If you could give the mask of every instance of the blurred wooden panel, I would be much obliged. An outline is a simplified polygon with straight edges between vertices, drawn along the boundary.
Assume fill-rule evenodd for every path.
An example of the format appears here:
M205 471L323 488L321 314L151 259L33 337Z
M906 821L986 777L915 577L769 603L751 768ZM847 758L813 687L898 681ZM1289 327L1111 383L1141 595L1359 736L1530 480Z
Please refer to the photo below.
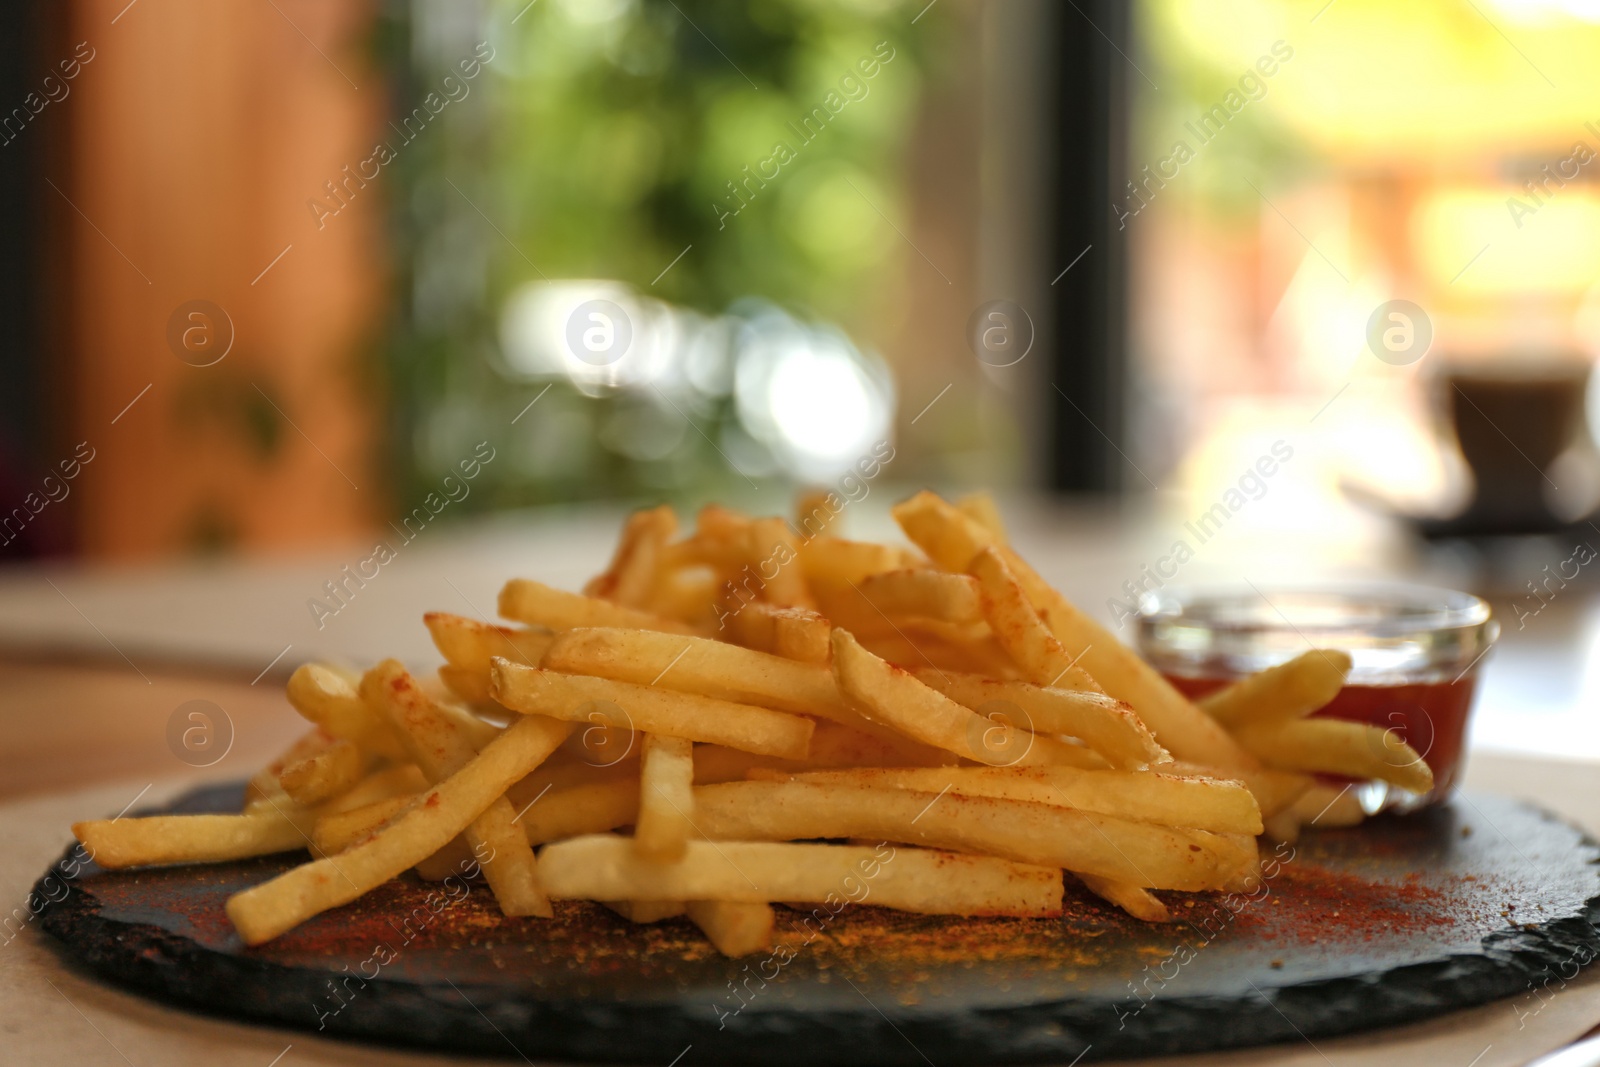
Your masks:
M348 207L319 227L307 203L346 167L366 158L386 117L386 87L367 57L372 10L363 0L136 0L89 0L74 7L72 45L88 57L72 86L70 172L52 178L70 207L66 229L71 281L61 328L70 332L73 441L87 441L95 456L75 481L80 544L91 557L148 557L212 548L260 549L350 540L375 525L383 510L383 485L375 473L381 401L368 383L376 379L374 345L384 285L379 256L383 176L354 191ZM231 319L235 340L224 359L205 367L204 348L182 360L169 343L169 320L181 304L212 301ZM197 319L190 340L201 342L207 319Z

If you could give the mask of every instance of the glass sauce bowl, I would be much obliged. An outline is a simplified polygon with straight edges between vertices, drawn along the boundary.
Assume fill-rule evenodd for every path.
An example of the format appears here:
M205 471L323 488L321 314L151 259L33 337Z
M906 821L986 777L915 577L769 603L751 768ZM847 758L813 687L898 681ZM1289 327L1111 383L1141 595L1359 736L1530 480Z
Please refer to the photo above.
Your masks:
M1144 595L1138 625L1138 643L1143 656L1183 693L1195 699L1251 673L1280 664L1313 648L1339 649L1349 654L1353 665L1345 687L1333 702L1313 716L1367 723L1391 730L1419 753L1433 772L1435 788L1420 796L1381 781L1354 783L1364 810L1413 810L1446 800L1458 781L1479 667L1500 631L1485 601L1466 593L1416 585L1385 583L1273 589L1166 589Z

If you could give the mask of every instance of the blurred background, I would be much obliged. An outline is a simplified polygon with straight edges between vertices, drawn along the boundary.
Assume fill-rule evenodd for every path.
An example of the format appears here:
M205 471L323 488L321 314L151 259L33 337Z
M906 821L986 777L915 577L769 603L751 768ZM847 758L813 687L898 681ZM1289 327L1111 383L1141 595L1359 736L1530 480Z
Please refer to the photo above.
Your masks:
M0 239L6 342L0 346L0 568L31 574L41 558L103 576L144 568L352 558L364 546L547 516L603 514L589 554L600 559L621 508L663 502L784 511L797 487L835 484L884 446L883 492L995 486L1020 535L1059 553L1061 581L1104 615L1142 583L1140 568L1208 514L1216 541L1182 578L1404 573L1493 595L1513 645L1542 613L1530 657L1557 647L1573 670L1522 678L1551 707L1600 690L1585 665L1600 628L1580 588L1600 489L1589 375L1600 339L1600 4L1592 0L909 0L78 0L0 6L0 186L10 207ZM41 595L71 626L103 615ZM35 626L20 610L8 625L14 640ZM280 594L298 620L305 589Z
M9 7L0 175L13 205L0 256L9 324L0 444L0 561L50 554L122 560L301 549L367 538L418 507L484 441L495 456L445 517L571 501L782 500L790 487L836 478L879 439L894 443L893 481L1211 500L1276 439L1292 440L1294 478L1252 507L1253 527L1338 542L1371 534L1371 516L1398 514L1429 535L1537 532L1587 517L1600 495L1585 403L1599 314L1600 204L1594 190L1600 9L1585 0L1090 3L620 0L229 0L83 0Z

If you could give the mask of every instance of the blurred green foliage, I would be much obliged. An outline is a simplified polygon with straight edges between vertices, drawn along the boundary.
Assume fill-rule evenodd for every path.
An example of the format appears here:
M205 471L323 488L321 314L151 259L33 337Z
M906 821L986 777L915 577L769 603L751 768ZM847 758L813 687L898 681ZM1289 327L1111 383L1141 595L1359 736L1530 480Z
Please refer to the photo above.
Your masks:
M642 293L713 314L750 295L776 303L800 318L836 323L853 333L867 320L885 274L898 264L893 226L904 227L903 151L944 23L937 7L912 26L921 4L791 0L492 0L477 12L453 0L397 5L383 21L379 49L396 74L394 112L407 115L484 40L494 53L468 88L408 143L397 133L395 160L385 167L396 218L396 321L389 350L395 470L409 473L394 488L402 503L426 492L482 439L498 449L466 506L486 508L604 497L696 498L750 487L723 457L752 455L728 398L683 388L664 406L652 389L588 397L566 384L523 380L507 372L498 339L502 310L513 291L539 279L617 278ZM722 217L736 202L727 185L771 156L781 140L796 153L735 217ZM866 85L808 144L792 130L849 75ZM639 460L612 445L625 431L671 442L666 454ZM893 56L868 80L856 64L888 46Z

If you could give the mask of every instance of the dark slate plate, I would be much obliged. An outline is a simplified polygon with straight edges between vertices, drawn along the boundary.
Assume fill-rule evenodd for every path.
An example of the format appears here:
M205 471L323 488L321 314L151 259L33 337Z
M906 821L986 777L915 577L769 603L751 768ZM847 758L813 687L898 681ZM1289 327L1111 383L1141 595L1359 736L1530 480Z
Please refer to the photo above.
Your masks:
M1162 926L1139 924L1069 889L1066 916L1057 920L952 920L905 915L857 903L811 913L780 910L780 948L772 957L721 959L685 920L634 927L595 904L563 903L554 921L503 919L481 881L442 889L407 876L256 949L244 949L223 914L226 896L305 860L302 853L223 865L103 873L91 863L67 880L41 879L42 923L78 961L121 985L186 1007L347 1038L513 1057L603 1062L899 1065L1064 1062L1226 1048L1343 1034L1391 1026L1508 996L1507 1011L1536 1011L1535 986L1557 988L1600 951L1600 845L1553 817L1519 802L1479 795L1422 815L1309 836L1266 863L1267 880L1253 896L1164 894L1180 921ZM191 793L172 810L238 810L236 787Z

